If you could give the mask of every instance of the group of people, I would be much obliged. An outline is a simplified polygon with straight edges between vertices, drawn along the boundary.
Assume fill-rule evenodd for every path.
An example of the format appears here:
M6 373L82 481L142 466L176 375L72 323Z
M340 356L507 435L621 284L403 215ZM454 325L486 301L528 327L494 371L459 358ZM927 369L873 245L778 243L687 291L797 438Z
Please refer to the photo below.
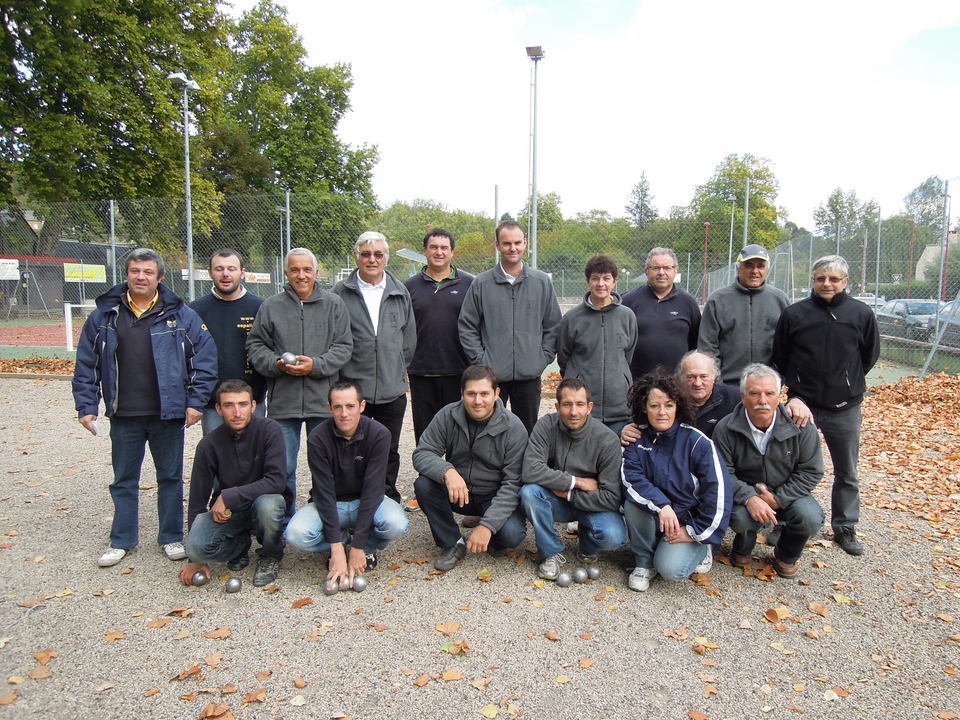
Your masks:
M540 553L539 576L556 580L567 558L558 523L576 527L580 562L595 563L598 553L628 546L634 559L628 586L643 592L657 574L674 581L708 570L729 526L734 532L730 562L740 567L751 563L758 532L764 527L777 573L795 577L804 544L823 523L823 512L811 493L824 473L818 426L834 461L833 539L849 554L860 554L857 456L864 377L879 356L879 338L871 310L845 293L848 269L843 257L829 255L813 264L811 297L794 304L766 281L770 257L758 244L742 248L734 283L710 295L702 314L696 300L676 284L677 258L671 248L655 248L646 255L646 283L619 296L617 263L602 254L589 259L584 270L588 291L579 305L562 314L549 276L525 263L526 239L521 225L507 220L495 228L497 263L475 277L454 266L455 237L436 227L422 239L426 265L403 283L387 270L389 244L380 232L362 232L354 246L355 270L328 291L317 285L317 258L305 247L287 253L283 292L263 300L245 290L243 257L233 249L218 250L209 261L212 292L187 306L163 284L164 260L152 249L136 249L126 258L126 280L98 298L79 343L73 389L80 423L95 435L101 399L111 423L114 515L109 547L97 561L103 568L117 564L138 544L139 469L148 443L157 473L158 542L170 560L190 559L179 571L184 583L216 561L237 572L249 564L253 534L260 544L254 586L275 583L285 547L329 554L327 579L346 584L377 566L377 552L408 531L408 510L422 509L438 549L433 567L449 572L470 552L498 553L522 544L529 521ZM403 499L398 490L399 446L409 387L415 438L413 496ZM189 486L187 539L183 542L183 427L203 422ZM553 413L540 417L541 375L555 357L561 372ZM304 425L311 479L308 503L297 509L296 468ZM779 403L784 382L790 401Z

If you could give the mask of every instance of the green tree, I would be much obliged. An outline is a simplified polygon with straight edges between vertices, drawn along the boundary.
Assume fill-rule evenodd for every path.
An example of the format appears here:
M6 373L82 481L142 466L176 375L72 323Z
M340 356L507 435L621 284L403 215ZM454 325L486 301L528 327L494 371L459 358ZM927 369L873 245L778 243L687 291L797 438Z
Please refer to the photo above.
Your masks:
M944 212L943 208L945 189L945 183L939 176L934 175L929 177L922 183L912 190L904 199L906 213L913 218L919 226L939 229L942 225Z
M716 167L713 174L705 184L698 186L690 207L690 216L701 224L706 221L724 227L729 225L733 206L742 225L746 196L746 179L750 179L748 242L756 243L772 249L779 241L778 210L775 204L780 185L775 176L769 160L748 154L740 155L732 154L725 157ZM739 222L736 216L734 222Z
M631 191L625 210L632 225L638 228L643 229L647 227L651 221L657 217L657 211L653 204L654 197L644 170L640 178Z
M564 221L561 209L562 202L560 197L555 191L547 194L537 194L537 220L538 238L546 233L560 232ZM525 228L529 228L530 214L530 204L529 199L517 219Z

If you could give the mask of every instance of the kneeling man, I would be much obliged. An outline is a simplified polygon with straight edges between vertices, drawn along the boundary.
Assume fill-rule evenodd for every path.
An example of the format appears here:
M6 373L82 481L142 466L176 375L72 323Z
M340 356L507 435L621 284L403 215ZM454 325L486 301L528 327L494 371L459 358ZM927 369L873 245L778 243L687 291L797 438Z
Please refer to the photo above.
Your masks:
M781 524L783 529L774 549L773 569L782 577L794 577L799 572L798 563L806 541L822 527L824 512L811 494L823 475L823 460L816 427L811 423L798 428L779 401L781 387L780 376L771 368L760 363L746 366L740 381L741 402L734 411L719 422L713 436L714 442L727 463L733 491L733 503L729 527L736 532L732 550L732 565L744 567L750 564L758 530L764 523Z
M355 577L377 566L376 552L407 533L408 520L399 503L386 496L388 455L391 447L390 431L377 421L364 415L365 404L359 384L351 379L334 383L328 392L328 404L332 417L322 423L308 435L308 459L312 477L311 501L298 511L288 524L285 536L288 545L307 552L330 552L327 580L351 586ZM344 546L349 543L349 557Z
M537 546L543 560L538 569L540 578L555 580L566 560L562 553L564 545L553 523L578 521L581 563L596 563L597 552L617 549L627 543L626 528L619 509L622 503L620 476L621 464L620 444L616 434L599 420L591 417L593 407L588 386L579 378L567 378L560 383L556 392L556 412L540 418L532 431L523 461L521 501L525 513L534 528Z
M492 368L482 365L472 365L461 376L461 401L446 405L427 426L413 455L413 464L419 475L414 484L417 501L428 519L435 542L443 551L434 561L434 567L443 572L449 571L469 552L497 551L518 546L526 534L525 517L519 507L522 462L528 439L527 431L518 417L504 409L496 376ZM462 537L453 512L482 518L466 540Z
M189 561L179 572L182 583L190 585L194 572L201 570L210 576L209 562L225 562L231 571L240 571L248 564L251 533L255 534L261 546L258 550L259 560L253 583L257 587L268 585L276 580L283 553L283 521L287 504L293 501L286 484L285 448L281 428L275 420L253 416L256 407L251 386L242 380L233 379L222 382L218 389L215 409L223 419L223 424L205 435L197 445L190 484L188 515L189 532L185 547Z

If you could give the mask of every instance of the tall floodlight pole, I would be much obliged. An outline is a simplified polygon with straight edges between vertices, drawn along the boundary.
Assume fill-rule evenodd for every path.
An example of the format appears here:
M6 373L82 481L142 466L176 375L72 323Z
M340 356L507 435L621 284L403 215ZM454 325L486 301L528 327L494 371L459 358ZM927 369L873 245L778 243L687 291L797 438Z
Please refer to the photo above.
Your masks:
M745 247L748 243L748 234L749 212L750 188L750 178L746 177L745 194L744 224L743 237L743 243Z
M946 280L948 259L949 255L949 220L950 210L949 179L944 184L944 210L942 234L943 240L943 248L941 253L940 264L939 285L937 299L945 302L946 298L947 283ZM939 323L936 331L939 331Z
M880 297L879 287L880 265L881 240L882 230L882 216L881 209L878 205L878 226L876 246L875 281L875 290L874 294L876 298Z
M731 195L730 199L731 205L731 215L728 248L727 278L726 280L729 285L732 281L732 252L734 233L734 225L736 201L735 195Z
M912 279L914 275L914 258L916 222L914 218L907 218L907 222L911 223L911 233L910 250L907 279L907 293L906 298L911 299L911 291Z
M527 57L533 61L532 108L531 165L530 231L531 267L537 268L537 253L538 249L537 234L537 109L538 102L537 81L537 70L539 61L545 56L542 46L527 46L526 51Z
M200 90L200 86L183 72L169 73L167 78L182 89L182 102L184 146L185 186L185 214L186 236L186 248L188 271L188 297L191 302L195 299L194 268L192 226L192 206L190 172L189 118L188 99L188 92Z
M708 256L709 232L710 222L704 222L705 229L704 252L704 260L702 286L702 304L705 305L707 300L708 288Z

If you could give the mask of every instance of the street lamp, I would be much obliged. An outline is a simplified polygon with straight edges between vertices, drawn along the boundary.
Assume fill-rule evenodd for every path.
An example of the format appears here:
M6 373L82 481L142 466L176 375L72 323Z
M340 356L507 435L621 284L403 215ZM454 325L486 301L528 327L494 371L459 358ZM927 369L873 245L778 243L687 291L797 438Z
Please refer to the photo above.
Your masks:
M192 230L192 207L190 173L189 116L188 111L188 92L200 90L200 86L183 72L176 72L168 74L167 79L182 89L183 132L184 136L185 198L186 249L188 270L188 296L191 303L195 298L193 245Z
M908 268L907 293L906 298L911 299L911 292L912 278L914 274L914 258L916 222L914 218L907 218L907 222L911 224L911 233L910 256Z
M707 292L708 278L707 274L708 268L708 254L709 230L710 222L704 222L705 230L704 253L704 260L702 286L702 304L705 305L707 300Z
M533 74L532 93L533 97L532 110L531 157L531 184L530 223L531 266L537 268L537 135L537 74L538 62L545 56L542 46L527 46L526 51L527 57L533 61Z

